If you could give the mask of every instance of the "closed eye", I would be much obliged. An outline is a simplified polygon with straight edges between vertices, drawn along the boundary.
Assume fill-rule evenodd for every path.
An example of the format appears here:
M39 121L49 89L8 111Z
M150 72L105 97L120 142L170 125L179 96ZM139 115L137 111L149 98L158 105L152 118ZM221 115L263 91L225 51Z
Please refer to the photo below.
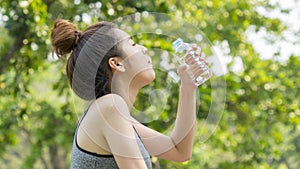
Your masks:
M136 44L130 37L129 41L130 45L135 46L136 46Z

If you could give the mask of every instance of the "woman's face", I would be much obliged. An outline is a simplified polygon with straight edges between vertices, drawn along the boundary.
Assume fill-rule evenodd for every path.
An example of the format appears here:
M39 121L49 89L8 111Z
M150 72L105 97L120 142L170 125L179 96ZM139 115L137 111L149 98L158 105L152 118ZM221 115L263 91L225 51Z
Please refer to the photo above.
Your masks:
M119 29L115 29L114 33L115 32L117 36L120 41L120 47L122 52L123 58L122 64L123 64L125 69L125 73L131 78L131 83L139 83L143 85L146 85L152 82L155 78L155 73L153 69L152 64L151 58L147 55L147 50L144 46L136 44L127 33Z

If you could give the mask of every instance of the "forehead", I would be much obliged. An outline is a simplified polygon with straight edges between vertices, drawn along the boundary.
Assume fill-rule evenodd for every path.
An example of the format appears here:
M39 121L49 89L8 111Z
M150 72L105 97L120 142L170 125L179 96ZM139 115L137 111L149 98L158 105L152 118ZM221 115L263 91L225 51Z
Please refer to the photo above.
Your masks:
M114 38L115 36L117 40L120 41L127 39L131 38L130 37L126 32L117 28L114 28L112 31Z

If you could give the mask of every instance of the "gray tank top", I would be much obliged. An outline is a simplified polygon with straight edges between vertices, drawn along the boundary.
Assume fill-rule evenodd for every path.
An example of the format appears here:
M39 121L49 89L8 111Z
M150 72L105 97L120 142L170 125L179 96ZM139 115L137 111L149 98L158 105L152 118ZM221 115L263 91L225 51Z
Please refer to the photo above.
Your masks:
M75 134L73 142L72 152L72 156L70 169L118 169L118 167L113 155L103 155L90 152L83 149L79 147L76 140L78 127L79 126L87 111L85 113L78 124ZM135 129L134 129L137 142L143 157L148 169L152 169L152 166L150 156L148 152L144 146L138 134Z

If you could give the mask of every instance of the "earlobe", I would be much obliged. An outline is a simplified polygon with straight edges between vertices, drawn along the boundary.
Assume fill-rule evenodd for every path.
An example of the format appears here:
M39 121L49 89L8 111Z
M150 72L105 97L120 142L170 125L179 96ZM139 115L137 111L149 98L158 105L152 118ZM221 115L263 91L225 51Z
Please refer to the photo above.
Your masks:
M122 63L121 64L121 59L113 57L109 59L108 62L109 65L112 69L114 73L114 71L125 72L125 69Z

